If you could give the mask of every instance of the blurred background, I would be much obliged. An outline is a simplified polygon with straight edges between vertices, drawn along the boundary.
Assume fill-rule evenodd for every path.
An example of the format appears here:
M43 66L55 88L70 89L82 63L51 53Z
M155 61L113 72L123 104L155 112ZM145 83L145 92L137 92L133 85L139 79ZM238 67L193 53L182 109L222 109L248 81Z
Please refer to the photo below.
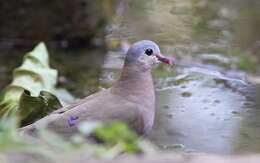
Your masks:
M146 39L152 40L159 44L164 55L174 58L175 68L159 65L155 68L154 73L157 97L157 112L155 128L149 137L155 142L165 148L188 152L198 151L231 154L260 152L260 108L259 104L260 62L260 0L220 0L216 1L206 0L110 0L73 0L58 1L40 0L26 0L20 1L10 0L0 2L0 89L4 88L12 79L12 69L21 64L23 55L34 47L38 42L43 41L47 44L50 55L51 66L59 70L58 87L63 87L69 90L74 96L81 97L110 86L112 82L118 78L126 49L135 41Z

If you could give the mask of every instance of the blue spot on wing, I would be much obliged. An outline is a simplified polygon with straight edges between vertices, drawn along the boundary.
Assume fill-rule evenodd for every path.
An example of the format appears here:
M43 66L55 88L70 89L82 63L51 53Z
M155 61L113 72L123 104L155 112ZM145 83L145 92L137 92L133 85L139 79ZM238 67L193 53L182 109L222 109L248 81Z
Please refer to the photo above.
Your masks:
M75 126L77 121L79 117L77 116L71 116L69 120L68 119L68 123L70 127Z

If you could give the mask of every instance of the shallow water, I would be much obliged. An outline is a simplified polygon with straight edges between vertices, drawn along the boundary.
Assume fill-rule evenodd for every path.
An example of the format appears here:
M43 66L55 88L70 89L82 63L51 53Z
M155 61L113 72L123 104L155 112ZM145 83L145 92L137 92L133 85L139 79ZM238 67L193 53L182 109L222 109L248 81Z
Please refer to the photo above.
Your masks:
M260 37L257 31L259 23L259 1L253 0L212 1L204 0L170 0L164 1L153 0L149 1L135 1L123 3L119 7L119 12L111 29L111 33L107 36L108 40L127 40L131 42L143 39L151 39L158 43L165 55L174 57L177 65L173 69L166 66L158 66L154 71L156 90L156 119L154 129L149 136L153 141L165 148L185 152L209 152L225 154L253 153L260 152L260 105L258 101L260 92L260 86L252 83L258 83L259 65L259 46L258 41ZM120 66L122 66L122 56L111 53L111 57L107 57L101 83L105 87L118 77ZM122 8L126 9L122 13Z
M192 80L184 82L176 86L170 85L167 87L156 91L157 99L157 113L155 126L151 136L152 139L163 147L170 148L175 146L181 143L183 152L184 151L209 152L230 154L256 152L260 152L260 144L259 140L260 136L260 118L260 105L255 102L254 99L256 92L260 92L260 87L248 84L238 80L224 78L219 75L213 75L204 70L196 70L190 69L188 73L189 77L187 78L196 78Z
M242 80L229 78L216 71L192 67L178 66L168 69L170 67L161 65L154 69L156 92L156 118L154 128L149 137L157 144L164 148L187 152L209 152L225 154L251 153L260 152L260 105L257 99L259 98L260 86L250 84ZM107 56L101 80L102 87L108 87L110 83L117 79L120 73L120 68L123 62L122 55L114 53L113 57ZM160 71L164 75L160 77Z

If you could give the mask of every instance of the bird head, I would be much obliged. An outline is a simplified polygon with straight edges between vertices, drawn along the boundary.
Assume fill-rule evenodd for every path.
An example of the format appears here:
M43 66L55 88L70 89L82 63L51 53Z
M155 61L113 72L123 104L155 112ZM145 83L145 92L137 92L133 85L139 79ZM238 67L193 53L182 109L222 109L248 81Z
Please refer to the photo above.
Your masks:
M173 65L173 61L172 60L167 58L162 55L159 48L157 44L152 41L147 40L143 40L135 43L130 47L127 53L126 60L129 62L138 62L145 63L151 65L156 64L154 63L162 62L171 65Z

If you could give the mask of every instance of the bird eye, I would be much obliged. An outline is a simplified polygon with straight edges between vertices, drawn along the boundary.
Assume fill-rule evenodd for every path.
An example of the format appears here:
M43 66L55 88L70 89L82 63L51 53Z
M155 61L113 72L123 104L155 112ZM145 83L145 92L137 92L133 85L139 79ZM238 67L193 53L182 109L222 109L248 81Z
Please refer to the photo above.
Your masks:
M153 50L149 48L150 49L146 49L145 52L146 55L151 56L153 54Z

